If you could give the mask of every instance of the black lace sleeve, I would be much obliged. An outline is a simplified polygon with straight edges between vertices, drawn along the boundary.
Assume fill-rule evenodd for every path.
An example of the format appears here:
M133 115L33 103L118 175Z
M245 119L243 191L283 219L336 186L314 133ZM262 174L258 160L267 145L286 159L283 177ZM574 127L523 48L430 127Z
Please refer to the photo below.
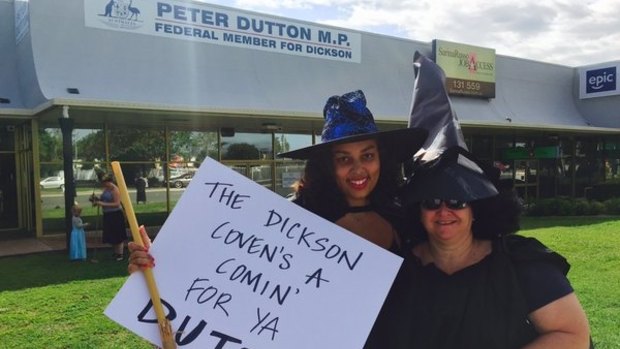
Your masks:
M544 306L574 291L566 275L570 267L566 259L558 253L551 250L535 238L529 238L517 235L510 235L503 238L503 244L515 267L517 277L528 306L528 312L531 312Z

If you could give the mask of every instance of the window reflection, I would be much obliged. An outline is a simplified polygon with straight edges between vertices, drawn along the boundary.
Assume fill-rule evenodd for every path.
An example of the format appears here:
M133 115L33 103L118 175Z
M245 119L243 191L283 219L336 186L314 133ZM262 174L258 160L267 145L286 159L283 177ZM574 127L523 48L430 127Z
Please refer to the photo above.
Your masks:
M248 133L235 133L235 135L231 137L222 137L221 150L222 160L268 160L273 159L272 138L272 134Z
M170 131L170 150L172 157L177 156L192 162L201 162L208 156L214 159L218 159L218 143L217 132L182 131Z
M108 138L109 136L110 159L121 161L151 161L165 159L165 135L163 130L144 129L134 128L114 128L109 130Z
M297 160L298 161L282 161L275 164L276 168L275 173L275 191L282 196L289 196L294 190L292 186L299 180L302 178L306 162ZM279 153L293 150L312 145L312 134L276 134L276 153Z
M12 125L8 125L0 124L0 151L10 151L14 150L15 128L16 127Z
M218 141L218 131L165 130L164 127L148 129L114 126L105 133L103 125L98 128L76 128L73 133L72 158L76 189L76 201L84 207L83 216L94 223L90 229L100 229L100 213L87 200L90 195L101 192L98 176L111 170L109 161L120 161L139 223L161 224L191 182L195 173L206 156L216 159L250 179L283 196L289 195L293 190L291 186L303 176L304 161L276 158L277 154L311 145L314 140L312 134L270 133L222 133ZM490 136L475 135L466 138L468 146L479 159L493 163L500 171L500 180L512 186L522 198L553 197L558 195L583 196L586 189L603 181L620 181L620 140L611 137L531 136L504 135ZM64 199L63 186L56 184L64 181L63 164L62 133L55 123L39 128L40 180L53 177L40 186L44 231L56 232L64 228ZM0 146L6 147L11 141L3 130L0 134Z
M277 154L293 150L312 145L312 135L308 134L287 134L281 133L279 134L275 134L275 153Z

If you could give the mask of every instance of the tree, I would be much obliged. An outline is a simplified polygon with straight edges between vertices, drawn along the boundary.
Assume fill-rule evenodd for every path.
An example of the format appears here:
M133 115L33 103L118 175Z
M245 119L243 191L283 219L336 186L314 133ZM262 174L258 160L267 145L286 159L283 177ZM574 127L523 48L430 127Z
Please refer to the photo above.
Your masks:
M255 146L247 143L236 143L230 145L222 156L223 160L256 160L260 158L260 153L259 149Z
M62 134L59 128L49 128L47 129L39 129L39 139L40 147L39 145L40 161L60 161L62 158Z
M213 158L217 158L217 133L213 132L181 131L171 132L171 152L182 156L187 160L194 158L198 161L202 161L207 155Z
M103 130L100 130L89 134L80 139L76 143L77 147L80 151L79 156L83 161L90 162L96 159L100 161L105 159L105 145L104 134Z
M290 150L290 146L285 134L280 134L279 137L275 137L275 154L280 154L278 153L286 152Z

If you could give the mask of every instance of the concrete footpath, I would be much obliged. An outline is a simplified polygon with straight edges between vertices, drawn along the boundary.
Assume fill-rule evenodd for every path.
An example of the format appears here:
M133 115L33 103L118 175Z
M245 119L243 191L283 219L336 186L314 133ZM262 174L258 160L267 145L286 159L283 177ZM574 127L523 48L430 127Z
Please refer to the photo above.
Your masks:
M0 241L0 257L37 253L66 250L66 238L64 234L54 234L52 235L48 235L38 238L28 238L8 240L4 240ZM91 236L87 236L87 248L108 247L110 246L96 241ZM99 242L100 240L100 233L96 237Z
M64 233L45 235L38 238L29 238L6 240L0 240L0 257L37 253L45 252L66 250L66 237ZM87 249L100 248L110 248L110 245L101 243L101 230L97 231L86 231ZM159 226L146 228L151 237L157 234L160 228ZM131 234L128 229L127 233L129 238Z

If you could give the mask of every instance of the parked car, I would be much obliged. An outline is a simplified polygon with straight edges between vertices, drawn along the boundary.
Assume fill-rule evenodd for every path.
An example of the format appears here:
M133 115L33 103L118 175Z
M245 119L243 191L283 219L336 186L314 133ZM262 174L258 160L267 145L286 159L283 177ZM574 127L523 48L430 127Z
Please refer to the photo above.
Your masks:
M193 172L191 173L187 173L178 177L170 178L170 187L177 188L183 188L188 186L190 182L193 177L194 173Z
M41 189L60 189L64 192L65 186L65 182L63 177L56 176L52 176L44 179L40 181L40 185Z

